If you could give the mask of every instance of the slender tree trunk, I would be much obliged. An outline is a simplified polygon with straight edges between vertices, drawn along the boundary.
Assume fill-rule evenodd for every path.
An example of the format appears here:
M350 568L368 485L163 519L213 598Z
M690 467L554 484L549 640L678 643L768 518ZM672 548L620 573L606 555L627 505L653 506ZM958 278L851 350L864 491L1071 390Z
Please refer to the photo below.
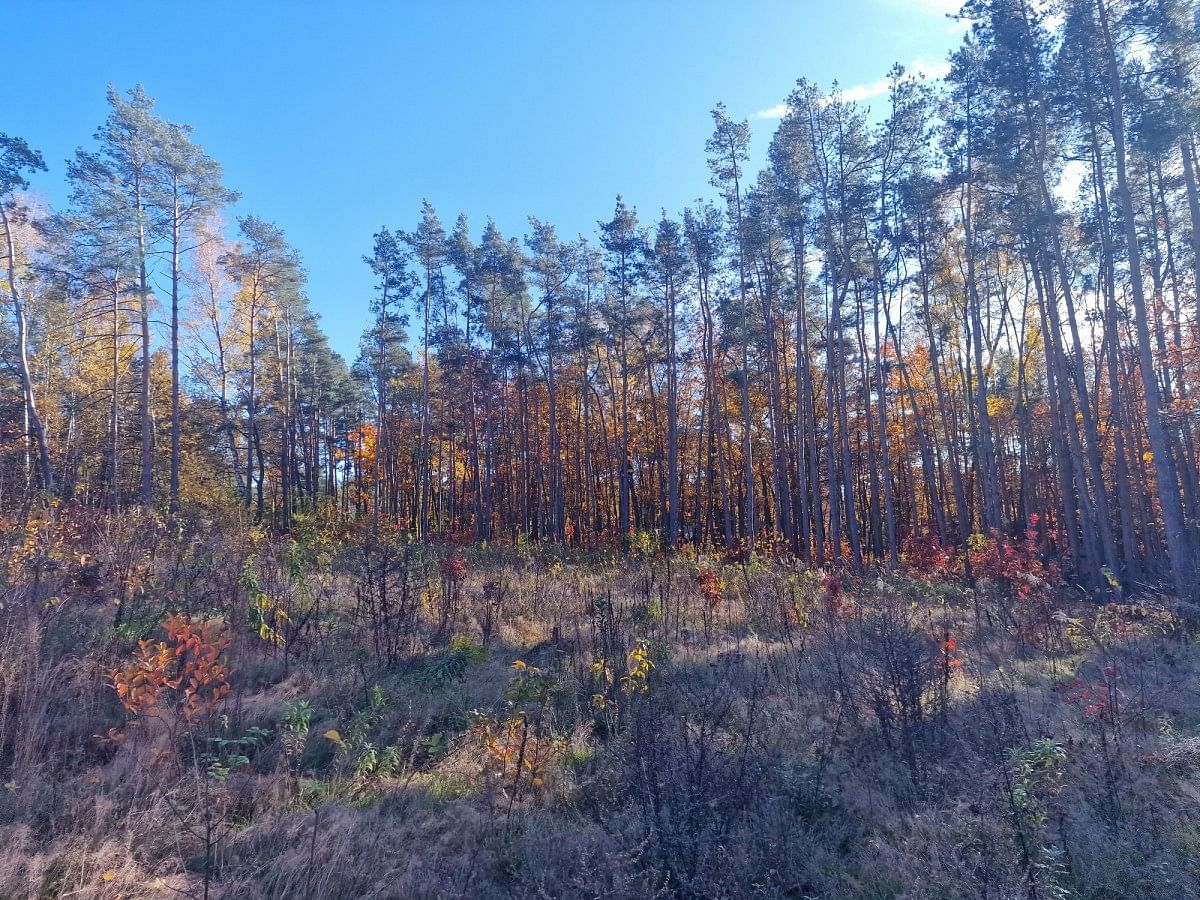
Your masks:
M549 529L551 540L558 543L565 542L565 506L563 493L561 455L561 438L559 431L557 395L555 343L557 339L555 332L557 325L554 316L554 295L550 293L547 299L547 322L548 326L547 353L548 434L548 450L550 518Z
M247 424L246 439L246 473L244 505L247 510L251 507L253 500L254 470L253 465L254 447L257 435L257 411L256 406L257 370L256 328L258 313L258 286L257 275L251 287L251 296L249 305L248 342L247 346L248 356Z
M740 387L743 415L742 442L743 464L743 474L745 485L745 536L749 548L753 550L757 535L756 502L752 445L752 413L749 389L750 372L749 362L748 307L746 285L747 275L745 261L742 206L739 181L735 173L734 180L734 193L737 235L741 338L741 362ZM731 159L736 174L736 152L731 144Z
M119 415L120 411L119 396L120 326L120 292L119 281L114 277L112 293L111 317L110 321L112 346L110 360L110 431L109 435L110 469L109 504L113 514L119 512L120 503L119 458L120 453L119 438ZM236 469L236 456L233 461Z
M884 346L880 330L880 303L883 286L883 276L877 255L873 255L876 285L873 295L875 302L873 312L874 326L875 376L877 395L878 426L883 487L885 524L889 565L895 567L899 562L895 504L890 456L890 441L888 431L887 396L888 382L882 358ZM886 316L887 298L882 298Z
M28 332L25 306L21 298L16 277L16 253L12 227L5 204L0 200L0 223L4 227L6 246L7 277L9 284L9 293L17 329L17 344L18 372L21 383L28 434L32 437L38 456L38 468L43 490L52 493L55 486L44 425L38 411L34 396L33 385L28 355Z
M421 404L420 430L418 448L418 466L417 481L418 501L416 534L418 538L428 537L431 482L431 459L429 450L430 434L430 369L429 365L430 309L432 286L432 270L426 270L426 288L423 301Z
M141 423L141 502L147 506L153 501L153 441L151 407L151 344L149 310L149 291L146 258L147 254L143 205L140 184L135 187L135 206L137 221L137 253L138 257L141 340L141 378L139 404Z
M169 499L169 507L172 514L178 512L180 488L180 378L179 355L180 253L180 211L177 176L172 176L171 312L171 449Z
M667 465L667 548L674 551L677 547L679 538L680 506L679 455L677 361L676 338L676 309L675 284L668 278L667 289L667 392L666 403L668 456Z

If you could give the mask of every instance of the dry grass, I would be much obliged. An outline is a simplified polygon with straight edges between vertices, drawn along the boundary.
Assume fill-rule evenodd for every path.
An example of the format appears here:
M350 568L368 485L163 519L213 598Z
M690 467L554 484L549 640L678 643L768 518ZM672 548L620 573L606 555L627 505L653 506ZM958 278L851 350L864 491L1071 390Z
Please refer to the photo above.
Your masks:
M830 585L788 565L719 566L723 593L715 606L696 588L696 561L412 546L388 537L366 552L371 536L300 531L294 544L192 522L179 541L135 521L106 523L48 550L36 565L10 564L0 625L0 897L142 898L562 897L1161 898L1200 896L1199 654L1180 620L1154 602L1112 627L1111 613L1057 596L1023 606L987 585L928 584L900 574ZM234 692L204 721L183 724L168 707L130 722L104 676L171 609L228 623ZM79 580L81 548L101 562L100 577ZM447 579L440 562L461 551L466 576ZM1101 710L1091 701L1104 681L1111 692ZM116 628L113 599L127 597Z

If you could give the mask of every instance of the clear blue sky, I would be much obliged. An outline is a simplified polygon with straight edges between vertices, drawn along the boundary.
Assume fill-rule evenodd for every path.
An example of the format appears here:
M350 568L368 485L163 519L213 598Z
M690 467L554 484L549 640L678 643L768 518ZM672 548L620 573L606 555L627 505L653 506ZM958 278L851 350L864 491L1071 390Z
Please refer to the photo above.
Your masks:
M722 99L733 116L751 118L756 156L764 151L775 122L759 114L782 101L798 77L859 88L867 96L893 62L939 61L959 40L945 14L952 0L608 0L604 2L402 2L395 0L190 2L10 0L4 14L9 83L0 129L23 137L42 151L51 170L34 184L54 205L65 201L64 161L79 145L88 145L105 114L105 87L144 84L165 118L194 125L196 138L224 167L228 184L244 195L236 213L252 212L278 223L303 256L310 274L309 293L335 348L352 360L366 318L372 278L361 259L378 227L412 228L423 197L431 199L448 228L461 210L477 234L489 214L506 234L523 234L529 214L554 222L564 238L592 232L621 192L646 221L711 193L703 148L711 128L709 109Z

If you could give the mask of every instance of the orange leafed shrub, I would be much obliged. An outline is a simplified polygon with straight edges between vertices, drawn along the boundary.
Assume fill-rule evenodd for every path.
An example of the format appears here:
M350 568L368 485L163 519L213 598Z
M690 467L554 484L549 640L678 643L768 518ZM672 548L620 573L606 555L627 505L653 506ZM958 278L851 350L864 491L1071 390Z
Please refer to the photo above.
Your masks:
M220 658L230 642L228 636L216 634L215 626L204 623L192 623L185 617L176 613L163 621L166 641L141 640L133 658L122 667L110 670L109 677L123 705L135 716L169 704L188 721L193 721L210 712L230 690L228 682L229 668Z
M963 661L959 654L957 638L951 635L947 634L941 644L941 648L945 667L947 671L954 669L960 669L963 665Z

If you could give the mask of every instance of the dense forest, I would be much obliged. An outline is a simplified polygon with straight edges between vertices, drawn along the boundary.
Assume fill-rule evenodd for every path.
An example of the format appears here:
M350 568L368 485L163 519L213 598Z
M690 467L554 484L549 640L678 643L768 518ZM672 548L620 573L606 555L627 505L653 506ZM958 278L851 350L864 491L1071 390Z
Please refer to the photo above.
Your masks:
M1195 706L1200 555L1200 8L1191 0L968 0L959 15L970 27L943 80L893 67L885 100L869 106L802 78L786 100L762 167L751 165L750 124L716 105L706 146L711 190L687 210L648 216L620 195L589 236L569 237L535 216L521 236L424 205L409 229L381 227L356 261L374 276L370 325L351 364L332 350L306 292L304 259L268 213L224 219L241 199L190 127L164 120L144 88L108 89L108 118L65 165L70 200L57 210L26 188L45 164L34 135L0 135L4 391L0 398L0 782L0 897L778 896L1111 898L1200 896L1200 713Z

